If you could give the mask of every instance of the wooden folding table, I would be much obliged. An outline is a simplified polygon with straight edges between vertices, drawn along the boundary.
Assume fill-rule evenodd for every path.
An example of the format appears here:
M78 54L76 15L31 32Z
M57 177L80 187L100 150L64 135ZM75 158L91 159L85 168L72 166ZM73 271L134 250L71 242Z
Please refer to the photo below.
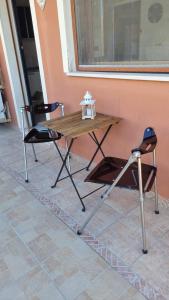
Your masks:
M102 149L102 145L104 141L112 126L114 126L120 122L121 118L100 113L97 113L95 118L93 120L91 119L82 120L81 111L79 111L66 115L63 117L53 119L43 122L43 126L47 127L52 135L52 131L60 132L65 138L70 138L70 142L67 151L65 158L61 153L56 143L55 145L61 158L62 164L54 185L52 187L54 188L60 180L70 177L72 183L83 207L82 210L85 211L85 206L83 202L83 199L95 191L95 190L86 195L82 197L79 193L72 176L78 172L82 171L84 169L88 170L99 150L105 158L105 155ZM69 156L74 140L81 136L85 135L85 133L89 135L95 143L97 147L90 161L86 167L75 172L71 173L66 164L66 161ZM105 129L105 133L99 142L97 138L95 132L95 131L99 129ZM68 175L62 178L60 178L62 172L64 167L66 168ZM100 186L97 190L101 188Z

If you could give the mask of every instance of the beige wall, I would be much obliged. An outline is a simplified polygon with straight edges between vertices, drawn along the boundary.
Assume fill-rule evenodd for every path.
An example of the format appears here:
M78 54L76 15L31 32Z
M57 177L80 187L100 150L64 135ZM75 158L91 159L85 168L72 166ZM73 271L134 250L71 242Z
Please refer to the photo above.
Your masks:
M2 45L1 38L0 41L0 68L2 72L2 76L4 85L5 90L4 88L5 97L7 100L9 104L9 107L12 120L12 123L17 124L16 112L15 111L13 98L10 85L7 69L6 65L5 58Z
M63 72L63 71L57 13L56 0L49 0L46 5L43 12L36 4L36 7L42 52L46 81L48 97L50 102L57 99L65 103L66 113L80 109L79 103L86 90L89 90L97 101L97 111L106 113L122 117L123 121L117 126L113 128L104 146L105 152L111 155L121 155L124 157L128 157L131 148L137 146L140 141L144 128L148 126L153 126L157 133L159 142L158 147L158 162L159 168L158 177L159 193L169 198L169 186L168 182L169 170L168 154L169 142L169 83L165 82L137 81L108 79L103 79L68 77ZM93 142L87 137L77 141L74 151L88 157L94 148Z

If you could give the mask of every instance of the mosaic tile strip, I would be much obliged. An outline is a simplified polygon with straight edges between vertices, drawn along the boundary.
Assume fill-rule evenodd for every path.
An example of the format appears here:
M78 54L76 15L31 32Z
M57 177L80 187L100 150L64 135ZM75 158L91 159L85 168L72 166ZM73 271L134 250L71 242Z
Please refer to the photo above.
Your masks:
M135 288L148 300L168 300L161 294L160 289L152 287L150 284L143 279L130 268L116 255L113 252L97 239L91 233L86 230L85 229L83 233L80 237L84 242L107 262L112 268L112 269L116 271L124 278ZM59 208L57 204L51 201L51 199L41 194L41 192L31 183L27 184L19 173L10 169L5 163L0 160L0 167L10 175L27 190L39 201L45 206L51 210L60 220L72 230L76 233L79 226L73 218L68 214L60 208Z

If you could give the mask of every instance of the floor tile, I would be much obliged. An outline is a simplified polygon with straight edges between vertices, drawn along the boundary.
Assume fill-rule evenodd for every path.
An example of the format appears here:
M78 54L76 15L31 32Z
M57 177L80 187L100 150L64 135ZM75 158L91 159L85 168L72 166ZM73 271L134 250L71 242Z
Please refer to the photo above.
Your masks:
M7 272L9 273L9 278L15 280L22 276L36 265L34 258L30 252L24 244L17 238L16 238L3 245L0 246L0 258L2 263L2 267L6 270L4 274Z
M112 299L118 299L118 298L124 291L126 289L130 286L129 285L124 279L120 277L120 275L115 272L112 272L112 270L108 269L99 274L95 279L90 282L90 286L86 289L87 294L93 299L95 300L95 299L99 300L106 299L112 295Z
M40 261L42 261L48 257L54 252L57 250L56 246L53 242L51 238L45 233L40 235L33 240L28 243L28 245L31 250L34 254L36 258Z

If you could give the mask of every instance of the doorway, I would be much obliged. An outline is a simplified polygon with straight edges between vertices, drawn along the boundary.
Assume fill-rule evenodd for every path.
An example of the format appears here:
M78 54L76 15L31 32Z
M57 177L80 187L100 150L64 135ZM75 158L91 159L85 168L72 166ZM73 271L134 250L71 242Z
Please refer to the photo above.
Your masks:
M26 87L26 91L28 102L28 104L34 107L39 104L43 104L44 102L39 66L35 41L33 25L31 13L29 0L12 0L12 4L13 12L17 35L17 40L19 47L19 54L21 59L22 69L24 76L24 86ZM39 122L45 120L45 115L35 115L31 111L31 117L32 125L36 125Z

